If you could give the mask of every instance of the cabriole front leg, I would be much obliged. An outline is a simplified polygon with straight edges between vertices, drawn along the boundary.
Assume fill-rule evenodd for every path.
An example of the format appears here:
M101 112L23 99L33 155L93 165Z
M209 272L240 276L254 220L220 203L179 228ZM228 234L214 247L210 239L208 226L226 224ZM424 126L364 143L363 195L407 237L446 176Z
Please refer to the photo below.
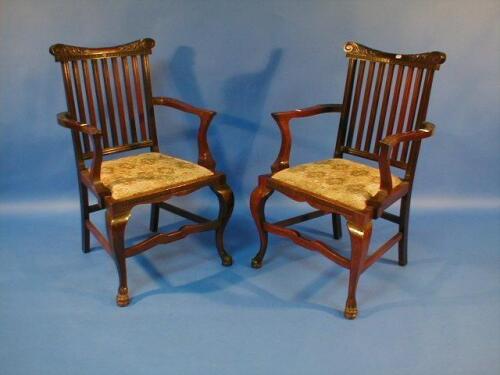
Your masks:
M216 243L218 253L224 266L228 266L232 265L232 256L225 250L223 237L225 229L230 218L234 207L234 196L232 191L226 183L222 183L210 187L217 196L219 203L218 225L215 231Z
M358 311L356 299L356 294L358 282L363 269L363 265L366 259L370 242L372 231L372 223L371 221L361 226L355 223L348 222L347 226L350 234L352 251L350 266L349 284L348 291L348 295L344 313L345 318L350 319L354 319L358 316Z
M272 194L274 190L267 187L267 176L259 176L259 184L256 189L252 192L250 202L251 211L259 234L260 242L260 248L256 256L252 259L251 266L254 268L258 268L262 267L263 259L265 255L268 243L268 232L264 229L265 217L265 204L267 200Z
M109 241L114 258L118 273L119 279L119 285L116 300L117 305L121 307L127 306L130 302L128 291L125 249L125 242L124 238L126 226L131 216L130 209L122 210L121 212L117 212L111 208L108 208L106 215L106 224Z

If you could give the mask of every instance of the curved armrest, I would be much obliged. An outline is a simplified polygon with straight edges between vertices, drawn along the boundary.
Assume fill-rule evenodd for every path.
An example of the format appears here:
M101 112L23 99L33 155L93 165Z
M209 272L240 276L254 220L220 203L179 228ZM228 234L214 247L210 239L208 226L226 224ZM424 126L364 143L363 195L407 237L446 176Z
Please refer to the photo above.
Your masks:
M70 112L62 112L57 115L57 121L59 125L66 128L80 132L84 133L91 136L96 135L101 135L101 131L96 127L92 125L82 123L75 120L71 118Z
M213 118L217 113L214 111L198 108L179 100L167 97L154 97L152 100L154 105L160 105L177 109L178 110L196 115L200 118L200 127L198 133L198 164L214 172L215 172L215 163L208 145L207 134L209 126Z
M276 112L271 115L275 118L288 119L308 117L320 114L326 113L337 112L341 112L342 108L342 104L321 104L301 109L297 109L290 111Z
M66 128L86 134L90 136L92 141L93 149L92 163L90 169L90 176L92 183L96 186L96 190L102 190L102 183L100 179L101 166L102 162L102 146L101 141L102 133L97 127L79 122L71 118L70 112L62 112L57 115L57 120L60 125Z
M380 141L380 153L378 163L379 163L380 177L380 190L388 194L392 191L392 178L390 168L390 156L392 148L396 145L402 142L416 141L420 142L422 139L430 137L434 134L435 125L429 122L424 122L421 128L417 130L388 136Z
M340 112L342 111L342 104L321 104L315 106L283 112L278 112L272 113L272 116L279 126L282 138L280 150L275 162L271 165L271 170L273 174L289 167L289 161L292 141L292 137L289 124L290 120L297 118L309 117L325 113Z

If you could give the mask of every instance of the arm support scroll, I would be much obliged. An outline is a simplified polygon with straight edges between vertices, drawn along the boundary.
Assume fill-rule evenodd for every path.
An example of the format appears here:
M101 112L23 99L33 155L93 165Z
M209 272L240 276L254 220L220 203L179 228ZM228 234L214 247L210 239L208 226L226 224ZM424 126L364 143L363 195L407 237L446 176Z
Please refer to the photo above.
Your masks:
M390 169L390 155L394 146L402 142L408 142L415 141L419 142L423 139L430 137L434 134L435 125L429 122L424 122L421 128L417 130L388 136L381 141L380 142L380 153L378 163L379 163L380 177L380 190L388 194L392 191L392 177Z
M322 104L306 108L283 112L278 112L272 113L272 116L278 125L282 138L280 150L275 162L271 165L271 170L273 174L289 167L289 161L291 149L292 139L290 128L290 123L291 119L309 117L325 113L341 112L343 107L341 104Z
M98 128L92 125L82 123L72 119L70 113L66 112L62 112L57 115L58 124L73 131L74 131L89 135L92 141L93 149L92 163L90 170L90 178L92 183L96 186L96 190L105 190L98 188L103 186L100 180L100 176L102 160L102 146L101 141L102 133Z
M195 107L179 100L167 97L155 97L152 99L154 105L160 105L177 109L178 110L198 116L200 119L200 127L198 133L198 164L214 172L215 172L215 162L213 158L208 145L207 136L208 129L211 122L216 113L215 111L212 111Z

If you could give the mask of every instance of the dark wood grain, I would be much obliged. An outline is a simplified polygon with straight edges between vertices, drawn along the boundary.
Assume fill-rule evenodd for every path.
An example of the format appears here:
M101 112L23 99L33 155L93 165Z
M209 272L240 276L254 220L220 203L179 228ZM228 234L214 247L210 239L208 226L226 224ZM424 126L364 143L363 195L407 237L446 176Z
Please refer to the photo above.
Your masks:
M360 149L361 147L364 134L366 118L367 116L368 106L370 101L371 95L371 89L372 85L375 66L375 62L370 62L369 65L368 74L366 84L364 90L364 97L361 112L361 114L358 126L356 140L356 149Z
M225 175L215 170L215 162L210 151L207 138L209 126L216 112L195 107L172 98L163 97L153 98L149 57L155 44L151 38L138 41L119 46L103 48L88 48L58 44L51 47L50 51L61 64L68 110L57 115L58 124L71 131L76 163L80 196L82 237L82 250L87 253L90 249L90 233L112 257L116 265L119 283L116 299L117 306L127 306L130 302L127 275L126 259L158 245L178 240L190 234L214 229L216 248L222 264L228 266L232 264L232 257L226 250L224 242L224 231L231 216L234 204L233 194L226 182ZM174 185L159 191L145 192L123 200L116 200L101 180L101 165L106 156L141 149L155 152L159 151L154 111L154 105L166 106L195 115L199 118L198 145L198 164L209 169L214 174L205 177ZM159 208L196 222L169 233L158 233L130 247L125 246L125 232L133 207L142 204L152 205L151 226L154 231L158 230ZM164 202L172 197L186 195L205 187L212 189L219 203L219 213L216 219L210 220ZM90 212L106 210L106 236L90 221ZM89 205L88 192L95 194L97 203ZM85 163L86 159L91 159L90 168Z
M122 144L129 144L127 130L125 119L124 104L122 90L117 58L111 58L113 74L113 80L115 85L115 89L114 91L116 95L117 108L119 121L120 125L120 133L122 141Z
M344 47L349 62L342 104L318 105L306 109L272 113L281 133L281 146L276 159L271 167L271 174L259 176L259 182L250 199L250 207L260 238L260 247L251 264L255 268L261 268L267 249L269 232L286 237L302 247L319 252L326 257L349 270L348 294L344 312L345 318L354 319L358 314L356 293L360 275L398 243L398 263L403 266L407 264L407 249L411 192L421 141L433 135L434 125L425 121L434 73L446 59L445 55L440 52L406 55L389 53L375 50L354 42L347 42ZM334 156L340 158L347 154L377 162L380 175L379 191L366 200L366 208L356 209L344 203L314 194L304 188L272 178L274 174L289 167L292 142L292 120L338 111L340 117ZM334 238L340 238L340 214L346 219L351 241L351 259L347 258L323 242L306 238L299 232L288 228L288 226L325 215L331 213ZM270 223L265 218L265 203L275 190L294 200L308 204L317 211ZM372 232L373 219L382 218L398 225L399 231L368 256ZM404 169L404 177L398 185L392 186L391 166ZM400 216L384 211L397 201L401 201ZM357 180L353 175L351 183L356 184Z
M142 91L142 87L140 75L139 70L139 65L137 56L132 56L131 59L132 63L132 67L134 82L136 102L136 107L138 112L139 118L139 123L140 129L141 139L144 140L148 139L146 128L144 110L144 103Z
M125 84L125 90L127 101L127 106L129 118L128 118L131 137L134 144L138 141L136 123L135 119L134 104L132 93L131 84L130 73L128 61L128 57L124 56L122 59L122 73L124 78Z
M364 151L369 152L371 148L373 134L376 116L377 115L380 93L383 81L383 77L386 65L384 64L379 64L374 92L372 102L369 121L365 141Z

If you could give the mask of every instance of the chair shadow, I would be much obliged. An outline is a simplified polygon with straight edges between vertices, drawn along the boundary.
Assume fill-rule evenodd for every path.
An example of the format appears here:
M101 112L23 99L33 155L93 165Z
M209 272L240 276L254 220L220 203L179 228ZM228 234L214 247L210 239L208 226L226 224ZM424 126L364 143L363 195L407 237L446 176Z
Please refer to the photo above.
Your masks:
M283 53L282 49L276 47L270 53L265 65L256 71L237 75L226 80L222 85L223 109L214 108L218 113L214 119L209 134L210 147L216 159L218 168L230 175L238 174L234 178L230 178L232 187L236 194L242 192L242 178L248 166L249 160L248 156L252 149L256 134L260 131L263 109L272 80L280 64ZM179 46L168 63L168 79L173 85L181 100L203 108L207 107L195 72L196 56L195 50L188 46ZM240 134L234 137L238 139L237 156L229 153L227 145L228 140L226 135L229 129L236 129ZM184 133L186 137L194 137L197 130L193 129ZM188 117L192 120L192 116L186 115Z
M153 263L147 257L141 255L134 257L137 263L156 284L156 288L134 295L131 301L131 305L135 305L143 300L156 295L184 293L201 294L211 294L210 298L222 304L247 308L288 309L303 309L320 311L336 317L342 317L343 312L330 306L306 301L340 273L340 269L330 269L318 276L314 282L298 293L292 298L283 298L278 296L252 282L250 278L258 276L260 271L235 265L229 268L224 268L220 271L206 277L178 286L171 285L165 273L159 271ZM267 272L272 272L277 268L289 264L293 261L300 261L303 257L294 255L293 259L288 259L284 262L274 262L270 258L270 264L266 266ZM232 291L229 288L239 284L239 288L248 291L250 295ZM224 290L223 294L215 293Z
M296 261L313 268L317 266L306 259L316 256L312 253L296 246L291 250L288 241L281 239L271 239L265 265L261 270L254 270L247 264L235 263L232 267L224 268L206 277L181 285L173 285L168 279L168 275L178 271L188 270L208 260L219 263L214 246L211 254L205 254L195 259L190 258L189 264L178 265L174 268L170 267L167 271L161 271L155 266L156 262L141 254L132 258L156 285L151 289L133 296L132 305L155 295L185 293L202 294L210 294L210 298L218 303L233 306L270 309L301 309L321 312L343 320L343 301L324 299L324 303L320 302L311 302L312 298L323 290L332 289L332 283L342 275L343 269L332 264L332 268L317 268L318 276L301 288L291 297L271 292L272 288L263 287L253 278L270 273L274 273L283 267L289 266ZM439 293L443 285L454 273L454 265L444 258L430 258L413 261L412 266L419 267L433 265L438 267L435 274L424 283L413 278L402 278L400 272L395 272L397 267L393 261L382 262L390 263L391 267L380 266L370 272L370 276L399 287L410 296L389 302L385 301L375 305L371 303L374 297L367 295L359 300L361 312L358 319L364 319L380 312L409 307L430 305L437 306L468 306L475 301L479 303L484 302L485 298L491 297L492 292L481 292L443 298ZM181 256L184 251L175 248L169 251L155 253L158 261L165 257ZM151 235L148 233L127 239L127 245L140 241ZM179 228L179 222L160 227L162 232ZM347 285L343 281L337 287L346 291ZM199 242L206 245L208 238L198 238ZM231 290L236 284L239 289ZM250 294L240 293L247 290ZM195 238L204 234L199 234L191 238Z
M282 48L275 48L270 53L264 65L256 71L237 75L226 80L223 85L223 91L224 107L217 119L217 125L214 132L214 147L221 160L221 165L231 171L237 172L239 178L232 179L233 189L238 193L245 191L243 178L251 160L249 156L253 149L256 136L265 130L267 132L271 129L262 127L264 117L268 120L268 114L263 112L264 107L272 81L282 60L283 52ZM220 136L232 128L239 130L241 134L238 138L244 142L238 142L238 147L231 149L231 156L223 144Z

